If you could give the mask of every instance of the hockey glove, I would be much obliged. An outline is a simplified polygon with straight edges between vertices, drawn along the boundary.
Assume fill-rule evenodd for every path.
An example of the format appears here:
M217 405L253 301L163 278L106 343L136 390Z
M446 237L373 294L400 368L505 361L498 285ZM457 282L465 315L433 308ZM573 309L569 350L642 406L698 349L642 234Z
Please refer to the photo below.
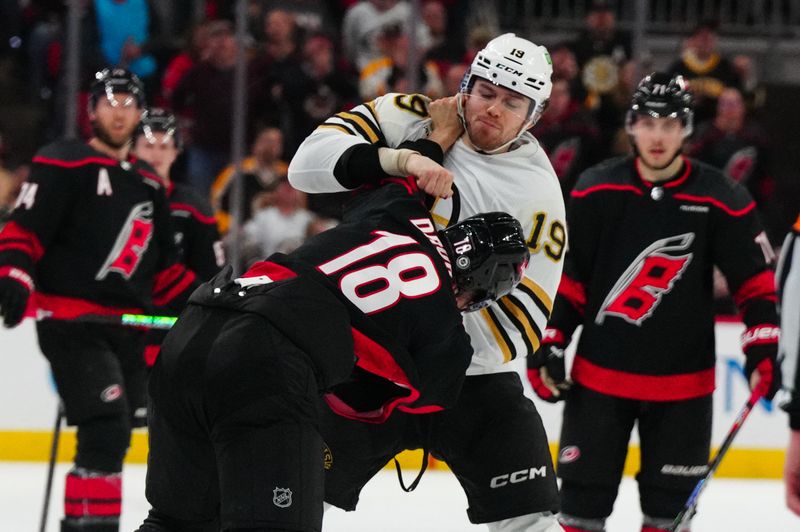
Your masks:
M744 370L748 380L751 390L756 391L760 397L771 401L781 386L782 381L780 367L776 360L774 353L760 355L750 354L747 357Z
M33 284L29 276L21 270L12 268L7 271L5 276L0 277L0 314L3 318L3 322L6 327L13 327L20 323L23 318L27 305L28 299L33 288Z
M559 338L560 341L545 340L538 351L528 358L527 362L528 366L527 376L536 394L542 399L548 402L555 403L564 399L572 384L567 378L564 352L569 342L564 340L564 335L556 330L554 335L549 329L547 336L551 338Z

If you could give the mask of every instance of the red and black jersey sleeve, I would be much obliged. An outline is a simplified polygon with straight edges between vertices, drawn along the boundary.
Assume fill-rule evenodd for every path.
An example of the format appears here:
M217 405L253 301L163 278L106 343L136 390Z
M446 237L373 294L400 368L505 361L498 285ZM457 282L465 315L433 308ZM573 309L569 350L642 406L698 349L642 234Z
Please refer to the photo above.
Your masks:
M772 267L775 257L757 214L755 202L747 191L740 185L728 182L731 188L721 197L714 213L713 257L715 262L726 278L732 295L747 329L742 337L742 349L747 356L759 358L776 356L779 330L776 308L777 299L774 272Z
M547 328L546 339L558 343L568 343L574 331L583 320L587 298L587 287L591 283L592 265L594 266L602 221L597 219L598 214L605 211L597 203L602 200L602 193L609 185L604 183L602 171L592 169L584 173L576 186L571 193L567 213L567 224L569 239L562 277L554 304L553 313Z
M170 196L169 203L175 227L172 228L181 234L179 245L184 263L190 269L203 281L210 279L219 272L225 260L221 245L219 231L209 203L203 200L199 194L185 186L176 186L175 192Z
M167 198L164 189L160 188L154 196L154 236L157 241L159 252L158 266L154 278L152 293L152 303L157 307L165 307L178 310L182 309L191 293L199 284L195 273L180 261L180 253L174 239L174 232Z
M62 152L69 150L65 142L44 147L33 159L30 176L23 185L17 202L6 225L0 231L0 276L10 276L24 283L32 292L35 266L44 254L48 245L53 239L67 212L75 202L79 187L74 173L70 174L68 164Z

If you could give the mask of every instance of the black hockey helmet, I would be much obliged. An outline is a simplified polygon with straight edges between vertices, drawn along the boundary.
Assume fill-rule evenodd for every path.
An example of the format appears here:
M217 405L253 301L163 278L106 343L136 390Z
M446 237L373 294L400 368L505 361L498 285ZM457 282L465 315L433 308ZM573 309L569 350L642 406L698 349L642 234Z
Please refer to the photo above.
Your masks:
M90 99L89 103L90 109L94 109L99 99L105 97L109 98L115 93L127 93L136 99L139 108L145 108L145 98L144 87L140 79L135 74L124 68L116 68L110 69L106 68L96 73L95 78L90 87Z
M635 122L639 114L657 118L679 118L684 126L684 136L689 136L693 129L693 98L686 80L680 75L671 76L662 72L653 72L641 80L633 95L630 108L626 117L626 128L630 134L630 128Z
M181 140L177 120L174 114L167 110L159 107L152 107L145 111L138 126L134 135L134 142L141 136L144 136L151 145L156 142L155 138L153 134L158 132L163 133L174 141L176 147L179 151L182 147Z
M464 310L468 313L483 308L512 291L522 279L529 257L529 253L520 223L512 216L503 212L489 212L470 217L444 230L439 233L452 262L454 280L459 294L471 292L474 297Z

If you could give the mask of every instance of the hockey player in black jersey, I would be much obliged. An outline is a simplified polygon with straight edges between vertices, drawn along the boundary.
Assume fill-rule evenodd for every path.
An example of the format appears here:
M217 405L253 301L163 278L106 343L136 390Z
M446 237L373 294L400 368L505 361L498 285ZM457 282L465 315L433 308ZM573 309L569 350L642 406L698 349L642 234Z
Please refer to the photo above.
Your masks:
M454 405L473 351L458 310L477 310L511 291L521 279L529 256L519 221L502 212L475 216L437 233L414 179L390 179L353 199L341 225L312 238L290 255L276 254L254 266L239 279L230 280L227 269L196 291L163 345L150 377L149 394L151 404L147 496L154 509L139 531L295 530L312 532L321 530L325 467L336 461L319 435L319 396L338 414L368 424L384 423L395 410L412 413L434 412Z
M129 155L130 141L144 107L143 87L137 77L123 68L99 72L92 84L89 111L95 134L89 142L59 141L42 148L33 159L31 173L7 225L0 232L0 313L7 328L19 324L26 312L36 316L39 346L50 364L69 425L77 425L77 450L74 466L66 477L64 532L117 532L121 505L121 471L135 417L144 413L145 392L142 331L107 323L123 313L141 313L187 295L194 282L194 274L178 263L163 183L150 166Z
M224 265L225 257L216 222L209 203L190 186L174 182L170 176L170 170L182 147L177 121L173 114L161 108L154 107L145 112L134 135L132 153L152 166L164 183L170 211L175 241L179 251L180 261L202 281L210 280ZM144 354L146 363L150 367L154 362L166 331L154 330L149 332ZM159 309L158 314L177 315L182 308L174 303Z
M642 460L638 479L644 520L642 531L667 531L700 477L705 476L709 454L715 360L712 272L715 265L724 273L747 328L741 339L746 358L745 371L752 387L769 400L779 386L776 358L779 331L776 314L774 273L769 266L774 257L756 215L754 202L747 191L715 169L681 155L681 144L693 127L691 97L682 78L655 73L643 79L634 94L626 122L636 155L606 161L584 172L573 191L567 213L570 241L563 275L543 346L530 363L529 376L538 395L552 401L566 398L558 460L558 475L562 478L560 519L566 531L602 531L616 497L632 427L638 422ZM578 325L582 330L568 381L564 370L564 351Z

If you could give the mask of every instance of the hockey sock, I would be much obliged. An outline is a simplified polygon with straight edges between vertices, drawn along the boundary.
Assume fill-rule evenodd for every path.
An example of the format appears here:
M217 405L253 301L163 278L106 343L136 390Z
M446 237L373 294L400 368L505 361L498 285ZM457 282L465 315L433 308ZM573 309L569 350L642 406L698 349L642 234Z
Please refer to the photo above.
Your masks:
M66 478L64 505L65 518L62 522L62 532L117 532L119 527L119 519L121 511L122 483L121 473L108 473L76 467L69 472Z

